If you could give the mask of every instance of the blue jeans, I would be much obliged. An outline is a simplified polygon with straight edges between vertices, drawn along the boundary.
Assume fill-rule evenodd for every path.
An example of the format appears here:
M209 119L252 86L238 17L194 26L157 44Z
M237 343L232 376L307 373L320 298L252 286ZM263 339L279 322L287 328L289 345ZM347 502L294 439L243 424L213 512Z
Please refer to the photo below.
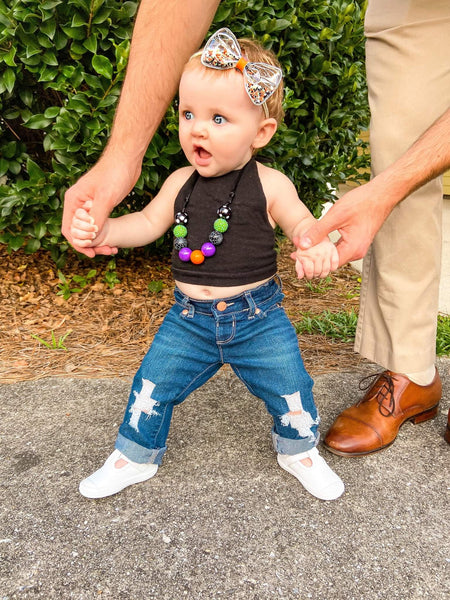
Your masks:
M166 448L166 441L174 407L213 376L227 362L252 394L262 399L273 420L272 437L275 451L282 454L295 454L309 450L317 444L319 419L312 392L313 381L306 371L301 356L295 331L281 305L283 294L277 280L273 278L265 284L236 296L214 301L200 301L191 299L175 288L175 303L167 314L134 378L128 404L116 441L116 448L134 462L160 464Z

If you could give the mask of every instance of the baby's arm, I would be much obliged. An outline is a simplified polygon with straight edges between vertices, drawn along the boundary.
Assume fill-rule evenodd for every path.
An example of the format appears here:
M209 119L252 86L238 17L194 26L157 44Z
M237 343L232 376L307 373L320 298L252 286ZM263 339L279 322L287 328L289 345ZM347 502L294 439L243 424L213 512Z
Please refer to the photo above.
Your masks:
M270 168L258 165L261 179L267 200L269 218L280 226L284 232L296 246L301 235L317 221L307 208L300 200L294 185L287 177L280 172ZM295 268L299 278L305 277L309 279L316 277L325 277L332 271L338 268L338 255L336 247L327 239L308 250L297 249L291 256L296 262Z
M71 234L74 240L74 244L83 247L108 246L116 248L135 247L143 246L156 240L165 233L173 222L174 201L179 190L192 172L192 168L188 167L177 171L168 178L157 195L142 211L127 214L120 217L108 219L101 231L97 233L97 227L89 213L90 203L86 202L84 206L76 211L72 220L71 229Z

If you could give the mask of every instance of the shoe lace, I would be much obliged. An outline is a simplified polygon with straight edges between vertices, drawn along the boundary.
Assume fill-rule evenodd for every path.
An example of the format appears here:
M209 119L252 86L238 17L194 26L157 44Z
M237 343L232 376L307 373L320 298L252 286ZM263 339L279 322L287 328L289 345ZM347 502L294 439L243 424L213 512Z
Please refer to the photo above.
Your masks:
M395 410L394 387L393 377L387 372L382 372L369 375L360 380L359 386L360 390L365 391L373 387L373 395L366 394L358 403L358 405L374 397L378 404L378 409L381 415L387 417L393 415ZM378 383L378 389L374 386Z

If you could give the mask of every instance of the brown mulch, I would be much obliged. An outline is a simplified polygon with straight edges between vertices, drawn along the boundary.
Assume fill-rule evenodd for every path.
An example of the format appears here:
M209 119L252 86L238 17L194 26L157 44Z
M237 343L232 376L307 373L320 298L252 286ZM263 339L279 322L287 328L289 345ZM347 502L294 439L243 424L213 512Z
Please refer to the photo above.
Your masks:
M74 276L86 277L91 269L98 271L80 293L71 293L67 300L58 294L62 286L55 264L47 252L41 251L28 256L20 250L9 255L5 246L0 246L0 295L1 307L0 332L0 383L7 383L51 377L103 378L108 377L129 378L133 376L172 300L173 284L168 260L164 258L146 257L142 253L134 252L127 257L116 258L116 273L120 282L111 287L104 282L109 258L103 257L95 260L83 259L72 253L62 271L72 287L76 287ZM284 305L292 322L301 320L300 313L308 311L314 314L327 310L334 312L358 308L359 274L349 266L343 267L324 284L316 282L311 286L295 278L292 260L288 257L292 246L286 241L281 248L279 259L279 270L286 295ZM351 343L336 342L317 335L300 335L299 340L306 367L313 374L354 368L361 360L353 351ZM163 287L157 292L148 289L149 282L161 282ZM48 348L41 340L51 345L60 343L65 347L60 349Z

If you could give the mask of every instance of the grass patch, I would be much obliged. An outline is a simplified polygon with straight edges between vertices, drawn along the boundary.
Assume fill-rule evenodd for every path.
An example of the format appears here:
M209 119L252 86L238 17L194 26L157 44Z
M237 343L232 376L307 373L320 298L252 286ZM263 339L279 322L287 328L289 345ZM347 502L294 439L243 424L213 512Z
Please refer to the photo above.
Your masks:
M437 331L436 348L436 352L438 356L450 355L450 315L438 315Z
M316 278L311 281L305 281L305 288L312 293L324 294L331 289L332 285L332 278L330 275L322 279L320 278Z
M349 312L345 311L334 313L327 310L317 315L313 315L310 313L302 313L302 320L294 324L297 334L309 334L322 335L344 342L351 342L355 337L358 314L353 310Z
M355 335L358 315L356 311L352 310L350 312L344 311L334 313L327 310L317 315L313 315L309 312L303 313L301 321L294 323L295 330L299 334L322 335L343 342L353 342ZM445 356L450 355L450 315L438 315L436 346L436 352L437 356Z

